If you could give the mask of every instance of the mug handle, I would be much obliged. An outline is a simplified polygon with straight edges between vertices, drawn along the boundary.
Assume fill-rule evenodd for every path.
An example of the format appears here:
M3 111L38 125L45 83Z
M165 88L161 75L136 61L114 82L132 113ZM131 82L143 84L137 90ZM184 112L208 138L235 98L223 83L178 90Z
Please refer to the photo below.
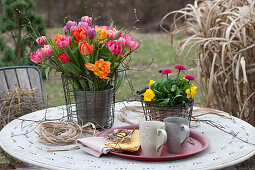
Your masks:
M165 130L161 129L157 129L157 135L159 136L161 134L162 141L156 148L157 153L159 149L167 140L167 134Z
M187 138L188 136L189 138L190 131L188 126L183 124L180 126L185 130L183 131L185 135L183 137L180 142L181 142L182 145L183 143Z

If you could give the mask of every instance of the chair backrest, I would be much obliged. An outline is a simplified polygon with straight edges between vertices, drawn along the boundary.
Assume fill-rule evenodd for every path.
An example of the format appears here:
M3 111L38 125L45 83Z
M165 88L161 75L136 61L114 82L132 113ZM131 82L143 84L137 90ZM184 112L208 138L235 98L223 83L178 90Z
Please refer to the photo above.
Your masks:
M31 89L36 88L36 90L34 94L34 97L40 99L44 102L43 87L42 82L42 78L40 70L37 67L33 66L12 66L8 67L1 67L0 70L0 95L2 95L6 92L10 91L14 91L17 88L22 88L30 90Z

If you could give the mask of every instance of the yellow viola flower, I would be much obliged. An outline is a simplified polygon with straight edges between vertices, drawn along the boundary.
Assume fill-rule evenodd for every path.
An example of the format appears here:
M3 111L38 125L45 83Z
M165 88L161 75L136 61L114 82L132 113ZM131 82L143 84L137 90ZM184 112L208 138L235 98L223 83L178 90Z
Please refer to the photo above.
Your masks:
M155 81L154 80L150 80L149 83L149 89L151 85L155 83Z
M147 89L145 93L144 94L144 101L150 101L155 97L155 93L150 89Z
M195 87L193 83L192 86L190 89L186 89L186 91L185 91L187 95L187 99L188 98L192 97L193 98L196 93L197 86L196 88L196 85Z
M184 76L183 79L186 79Z
M191 90L190 89L186 89L186 91L185 91L187 95L187 98L190 98L191 96Z
M196 91L197 87L195 86L194 85L193 83L191 89L191 93L192 99L196 93Z

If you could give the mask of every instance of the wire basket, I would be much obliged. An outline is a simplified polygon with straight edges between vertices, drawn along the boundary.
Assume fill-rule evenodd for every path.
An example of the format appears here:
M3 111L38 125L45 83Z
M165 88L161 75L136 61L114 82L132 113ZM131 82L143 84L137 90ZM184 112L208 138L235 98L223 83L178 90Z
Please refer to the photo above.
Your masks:
M69 119L78 121L78 124L83 125L88 122L92 122L96 125L98 129L106 129L111 128L114 122L115 98L115 90L113 85L109 82L102 87L97 87L97 90L91 91L84 90L80 90L77 86L77 81L84 83L89 80L85 78L81 78L73 77L62 75L62 81L65 97L66 106L68 118ZM100 90L105 89L107 90Z
M189 120L189 124L190 123L192 115L193 107L193 101L187 105L178 105L174 106L162 105L156 105L149 102L145 102L142 97L141 101L145 115L146 121L151 120L164 121L162 120L168 117L181 117L186 118Z

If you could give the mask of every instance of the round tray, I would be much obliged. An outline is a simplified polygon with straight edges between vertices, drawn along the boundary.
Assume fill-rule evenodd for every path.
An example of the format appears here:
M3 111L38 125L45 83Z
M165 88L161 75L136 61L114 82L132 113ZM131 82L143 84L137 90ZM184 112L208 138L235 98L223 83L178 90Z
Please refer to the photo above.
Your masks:
M112 151L108 152L110 153L118 157L119 157L132 160L151 161L165 161L181 159L192 156L206 149L210 144L209 140L205 135L198 132L194 130L190 129L190 131L189 142L185 145L184 152L179 154L174 154L168 153L166 143L164 146L160 157L147 157L143 156L143 153L141 147L140 147L138 151L132 152L124 152ZM132 125L130 126L124 126L111 129L103 132L98 135L99 136L105 136L112 132L115 129L128 129L133 130L135 127L135 129L139 129L139 125Z

